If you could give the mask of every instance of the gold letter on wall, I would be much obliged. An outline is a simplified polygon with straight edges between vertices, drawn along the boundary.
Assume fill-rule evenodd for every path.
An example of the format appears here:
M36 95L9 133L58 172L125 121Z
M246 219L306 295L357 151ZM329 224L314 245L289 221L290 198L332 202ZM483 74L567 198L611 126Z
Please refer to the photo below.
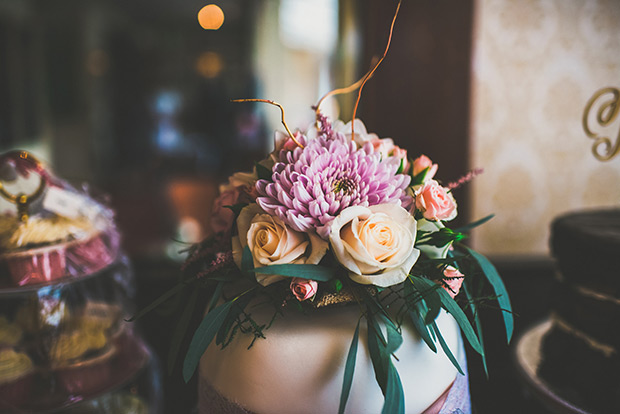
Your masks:
M609 137L592 132L589 123L590 111L596 110L596 120L598 128L604 128L610 126L616 118L620 110L620 92L617 88L607 87L596 92L589 100L585 108L583 116L583 128L588 137L595 140L592 149L593 154L598 160L605 161L609 160L620 152L620 129L614 143Z

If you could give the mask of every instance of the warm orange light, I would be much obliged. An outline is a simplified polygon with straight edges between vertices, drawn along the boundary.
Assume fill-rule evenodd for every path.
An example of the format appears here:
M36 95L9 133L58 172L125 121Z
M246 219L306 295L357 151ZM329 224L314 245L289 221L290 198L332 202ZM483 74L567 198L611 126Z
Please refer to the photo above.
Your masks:
M224 64L220 55L214 52L204 52L199 55L196 61L195 67L197 72L202 76L206 78L214 78L219 75L223 68Z
M224 21L224 14L221 8L214 4L210 4L203 7L198 13L198 20L201 27L206 30L218 30L222 25Z

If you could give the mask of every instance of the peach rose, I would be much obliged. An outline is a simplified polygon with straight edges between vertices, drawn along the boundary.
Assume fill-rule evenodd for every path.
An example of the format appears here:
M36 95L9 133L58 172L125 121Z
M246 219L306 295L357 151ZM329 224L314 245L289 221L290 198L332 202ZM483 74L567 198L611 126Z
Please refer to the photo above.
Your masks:
M451 266L447 266L444 270L444 277L442 280L442 284L444 288L453 299L458 294L464 279L464 275L457 269Z
M427 156L421 155L413 161L413 170L412 174L414 178L421 173L427 168L429 168L429 170L425 176L424 181L432 179L435 175L438 169L438 165L433 163Z
M279 218L266 213L256 204L251 204L242 209L237 220L238 235L233 237L233 257L237 266L241 267L241 262L244 248L248 246L252 255L254 267L260 267L279 264L318 264L327 251L327 243L316 235L294 231ZM261 285L266 286L285 278L279 275L260 274L256 273L256 279Z
M361 284L371 284L383 287L395 285L405 280L420 254L419 250L414 248L416 233L416 221L406 210L396 204L382 204L369 207L353 206L345 209L331 222L329 239L335 256L342 265L349 270L349 277L354 281Z
M457 205L452 195L443 187L439 183L434 180L429 180L415 190L415 206L417 210L421 211L425 219L434 221L441 220L447 221L454 219L457 214Z
M303 301L311 298L317 293L318 285L317 281L307 279L299 278L292 278L290 285L290 290L299 301Z

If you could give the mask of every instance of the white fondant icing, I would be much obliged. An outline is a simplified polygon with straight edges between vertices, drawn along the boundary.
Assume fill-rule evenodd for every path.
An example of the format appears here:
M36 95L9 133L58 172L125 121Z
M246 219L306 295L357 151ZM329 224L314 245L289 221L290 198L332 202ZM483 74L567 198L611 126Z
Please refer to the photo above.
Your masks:
M321 309L306 315L292 310L285 311L284 317L279 317L270 329L265 331L266 339L258 339L250 349L251 336L239 334L231 344L222 349L213 343L202 357L199 369L201 381L206 380L224 397L257 414L322 413L337 413L344 372L344 364L359 316L359 308L353 305L329 309ZM433 403L452 383L459 374L437 344L438 352L434 354L409 325L403 325L403 343L395 354L399 360L392 359L398 371L405 391L406 413L420 413ZM364 319L360 326L360 340L353 382L346 413L380 413L385 399L376 381L366 344L366 325ZM436 321L444 338L457 359L463 358L460 331L452 316L442 310ZM259 312L252 311L255 318Z

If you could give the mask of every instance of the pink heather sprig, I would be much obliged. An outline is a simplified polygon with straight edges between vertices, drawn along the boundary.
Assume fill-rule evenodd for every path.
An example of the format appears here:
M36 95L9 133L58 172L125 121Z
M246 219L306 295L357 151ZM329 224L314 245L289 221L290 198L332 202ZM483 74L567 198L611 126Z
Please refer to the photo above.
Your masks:
M216 252L215 257L208 266L208 268L202 271L197 274L197 278L200 278L212 273L218 271L222 269L226 266L230 264L234 263L232 251L225 252Z
M446 187L448 190L452 190L457 188L467 183L472 180L477 176L483 173L484 169L480 168L476 168L465 175L459 178L457 181L449 183Z
M319 125L319 131L320 135L322 135L330 139L333 137L333 133L334 133L331 122L329 120L327 116L320 112L317 112L317 121ZM315 106L312 108L316 110Z

